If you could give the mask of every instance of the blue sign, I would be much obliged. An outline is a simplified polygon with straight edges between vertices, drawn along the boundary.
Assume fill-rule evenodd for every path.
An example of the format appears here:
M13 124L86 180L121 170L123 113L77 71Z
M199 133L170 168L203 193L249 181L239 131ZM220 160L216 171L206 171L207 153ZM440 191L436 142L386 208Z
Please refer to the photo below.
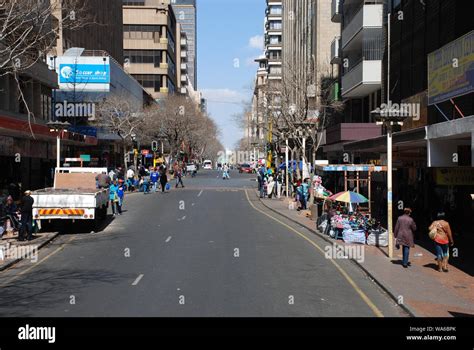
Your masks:
M71 126L67 129L71 132L75 132L76 133L94 137L97 137L97 128L88 126Z
M59 69L59 82L65 84L69 83L80 84L106 84L110 83L110 66L107 64L99 65L101 64L60 64Z

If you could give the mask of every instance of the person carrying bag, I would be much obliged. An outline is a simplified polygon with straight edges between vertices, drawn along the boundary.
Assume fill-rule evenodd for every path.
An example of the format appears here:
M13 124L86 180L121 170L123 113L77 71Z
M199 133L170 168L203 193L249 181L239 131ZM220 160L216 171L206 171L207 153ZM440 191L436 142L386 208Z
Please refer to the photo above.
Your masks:
M433 222L429 227L429 237L433 240L435 244L436 254L436 258L438 265L438 272L448 272L449 249L449 245L454 245L452 233L449 223L445 219L445 212L440 212L437 216L437 220L433 221Z

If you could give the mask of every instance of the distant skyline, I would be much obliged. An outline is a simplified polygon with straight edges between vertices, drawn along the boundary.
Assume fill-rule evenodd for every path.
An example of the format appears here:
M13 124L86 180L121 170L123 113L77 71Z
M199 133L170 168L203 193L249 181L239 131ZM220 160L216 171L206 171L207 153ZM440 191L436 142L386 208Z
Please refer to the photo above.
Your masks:
M208 101L208 111L221 129L221 142L227 149L233 149L236 143L243 135L242 131L234 120L233 116L242 112L244 106L243 102L250 102L253 91L253 83L258 66L253 60L263 53L263 31L265 11L265 0L197 0L198 24L198 40L199 44L198 57L198 83L199 89Z

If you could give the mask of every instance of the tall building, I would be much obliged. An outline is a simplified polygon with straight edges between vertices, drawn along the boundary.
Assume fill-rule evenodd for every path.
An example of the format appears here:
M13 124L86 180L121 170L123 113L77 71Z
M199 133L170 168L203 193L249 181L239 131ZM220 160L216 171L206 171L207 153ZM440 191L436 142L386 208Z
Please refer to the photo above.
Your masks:
M179 35L176 19L169 0L145 0L139 1L123 0L123 33L125 68L155 99L159 99L166 95L175 93L178 87L177 78L177 45L181 45L177 41Z
M265 53L267 60L268 78L270 85L274 81L281 82L282 74L282 53L283 17L282 0L267 0L267 5L265 13L266 14L265 21L265 33L264 37L265 43Z
M189 79L194 89L197 89L197 15L196 0L175 0L171 1L177 22L181 25L181 30L186 34L187 42L187 67Z
M122 0L107 0L93 1L81 0L81 2L87 5L84 15L86 24L84 26L74 30L60 30L58 33L57 43L55 49L52 54L58 56L62 56L67 49L74 47L84 48L87 50L98 50L105 51L119 63L123 65L123 31ZM58 5L55 15L58 19L62 16L62 12ZM58 4L62 3L58 0L51 0Z

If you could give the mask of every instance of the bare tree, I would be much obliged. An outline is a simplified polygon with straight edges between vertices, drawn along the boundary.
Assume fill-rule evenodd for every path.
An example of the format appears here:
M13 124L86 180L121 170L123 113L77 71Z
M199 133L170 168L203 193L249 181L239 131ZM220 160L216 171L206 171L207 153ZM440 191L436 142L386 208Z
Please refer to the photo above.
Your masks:
M34 116L25 98L20 81L20 76L26 73L35 65L45 60L47 53L51 51L55 44L60 30L77 30L93 20L88 14L88 0L0 0L0 76L11 75L14 79L17 85L19 96L27 111L31 134L34 138L31 121Z
M127 155L133 144L133 139L134 135L142 135L148 127L145 123L149 120L147 117L140 103L132 101L124 96L117 95L107 98L97 106L96 113L96 119L94 123L99 127L101 127L119 136L121 140L123 155L123 160L125 167L125 172L127 169Z

